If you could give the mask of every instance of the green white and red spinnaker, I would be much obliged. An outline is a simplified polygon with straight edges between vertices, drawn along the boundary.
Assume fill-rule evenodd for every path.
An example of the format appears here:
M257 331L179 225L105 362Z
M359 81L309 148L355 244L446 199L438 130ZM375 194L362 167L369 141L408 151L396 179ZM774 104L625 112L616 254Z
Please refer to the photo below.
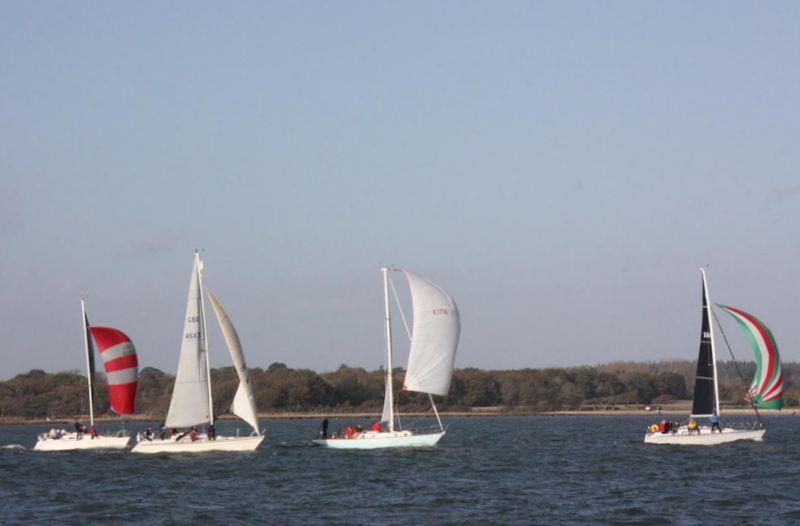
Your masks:
M760 321L754 316L738 309L718 304L718 306L733 317L743 329L754 350L756 367L755 374L745 399L751 401L759 408L776 409L781 409L782 405L783 381L782 369L777 345L771 331Z

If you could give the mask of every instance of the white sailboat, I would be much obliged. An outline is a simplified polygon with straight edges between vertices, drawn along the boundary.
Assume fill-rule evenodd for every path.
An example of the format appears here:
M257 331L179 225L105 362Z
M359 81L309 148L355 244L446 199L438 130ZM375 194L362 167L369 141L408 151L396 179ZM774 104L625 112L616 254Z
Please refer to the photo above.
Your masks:
M203 263L196 251L189 289L185 322L177 374L170 405L165 423L165 429L189 428L206 424L206 433L176 434L167 438L148 438L142 435L137 436L137 442L132 451L138 453L233 451L251 451L256 449L265 438L259 429L254 399L239 338L230 320L214 296L209 295L240 382L231 407L232 412L249 424L253 429L251 436L217 436L214 427L214 417L204 304L202 271Z
M434 446L446 433L431 395L447 396L449 390L460 331L460 315L454 300L440 287L432 282L419 277L405 270L400 270L409 282L413 307L413 328L407 369L403 390L428 394L438 423L438 429L426 432L418 432L408 429L402 429L395 415L392 379L392 329L389 300L389 267L382 267L384 295L386 341L387 345L387 363L384 406L381 421L384 426L379 430L373 430L357 433L350 437L327 438L323 437L313 440L314 444L337 449L366 449Z
M56 451L102 449L122 449L126 447L130 438L127 433L121 432L116 436L109 436L100 434L95 431L94 414L94 347L92 343L92 333L97 331L97 335L102 336L112 332L116 340L117 345L110 349L110 354L118 361L128 361L117 375L132 376L133 380L126 383L124 392L120 393L115 392L112 385L114 380L109 374L109 384L112 401L112 409L115 396L123 399L125 405L132 408L135 397L136 387L137 366L135 350L131 342L122 332L112 329L90 327L86 313L85 299L81 297L81 306L88 385L88 403L90 419L90 427L86 432L80 431L68 432L51 428L50 432L39 435L33 450L42 451ZM101 353L109 349L101 348Z
M720 417L720 409L716 349L712 314L705 271L701 267L703 301L702 302L702 315L701 334L692 410L690 419ZM651 426L644 438L644 443L657 444L690 445L716 445L740 440L761 441L766 430L762 428L746 429L736 429L725 426L714 432L710 426L698 426L691 430L688 425L681 425L671 429L657 429Z

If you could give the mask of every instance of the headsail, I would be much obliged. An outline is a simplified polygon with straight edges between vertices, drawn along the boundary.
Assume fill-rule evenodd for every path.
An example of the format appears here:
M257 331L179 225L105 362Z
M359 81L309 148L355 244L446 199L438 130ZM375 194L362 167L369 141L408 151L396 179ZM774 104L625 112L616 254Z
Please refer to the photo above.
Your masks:
M204 322L202 314L199 270L199 259L196 258L190 280L187 306L184 329L177 373L171 401L165 425L169 427L186 427L208 422L210 418L208 402L209 398L209 384L207 376L206 348Z
M232 323L220 304L212 293L208 291L209 298L214 310L229 351L240 382L231 407L231 411L251 425L255 431L259 433L254 396L250 382L240 340Z
M715 384L715 376L716 368L714 364L714 355L712 342L711 313L707 295L707 289L705 273L701 268L702 278L702 315L700 343L694 390L692 410L692 416L709 416L714 413L718 413L718 407L716 407Z
M460 315L454 300L440 287L434 283L403 270L410 287L413 306L413 326L408 365L403 388L407 390L444 396L448 394L453 371L454 361L460 333Z
M118 329L99 327L91 327L89 331L96 344L104 365L107 376L110 406L113 411L119 414L131 414L135 412L135 402L138 380L138 359L134 346L128 337Z
M752 401L758 408L781 409L782 405L783 381L782 369L777 345L771 331L760 321L754 316L738 309L718 304L718 306L733 317L745 332L752 346L755 355L756 369L754 377L745 399Z

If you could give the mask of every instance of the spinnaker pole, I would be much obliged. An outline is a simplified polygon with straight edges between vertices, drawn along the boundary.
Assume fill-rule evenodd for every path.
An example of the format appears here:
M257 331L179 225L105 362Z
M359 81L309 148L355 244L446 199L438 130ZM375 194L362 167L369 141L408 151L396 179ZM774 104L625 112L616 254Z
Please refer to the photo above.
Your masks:
M443 425L431 394L429 393L428 392L430 402L431 402L433 410L437 419L441 431L444 431Z

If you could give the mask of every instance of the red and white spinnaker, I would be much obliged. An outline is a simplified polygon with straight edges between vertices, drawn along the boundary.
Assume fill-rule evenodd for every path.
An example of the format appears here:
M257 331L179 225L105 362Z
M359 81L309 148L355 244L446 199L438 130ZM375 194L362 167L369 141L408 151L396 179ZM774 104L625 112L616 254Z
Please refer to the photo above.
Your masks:
M131 414L135 412L135 402L138 380L138 358L134 347L127 335L117 329L102 327L89 327L89 331L102 358L107 376L110 406L113 411L119 414Z

